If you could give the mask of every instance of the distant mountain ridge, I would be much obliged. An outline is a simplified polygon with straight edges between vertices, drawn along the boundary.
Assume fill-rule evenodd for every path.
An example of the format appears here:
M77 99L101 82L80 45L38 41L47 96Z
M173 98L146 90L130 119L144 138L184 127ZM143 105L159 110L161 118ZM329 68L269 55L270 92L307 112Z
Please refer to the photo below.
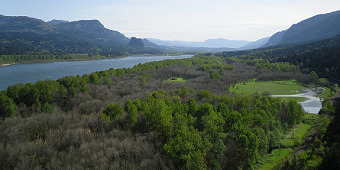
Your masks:
M160 51L155 44L149 42L147 46L143 46L141 40L138 42L142 45L136 46L128 46L130 39L123 34L117 31L108 29L98 20L83 20L70 22L62 20L54 20L47 22L38 19L25 16L8 16L0 15L0 55L37 54L85 54L94 55L98 54L110 57L138 54L156 54Z
M270 39L267 44L264 45L265 47L270 46L282 44L288 44L295 43L308 42L320 40L335 37L340 35L340 11L334 11L334 12L323 14L316 15L312 17L306 19L296 24L294 24L287 30L275 33Z
M163 40L151 38L146 38L150 41L160 46L164 46L187 47L197 47L216 48L238 48L246 45L251 42L250 41L240 40L230 40L222 38L214 39L210 39L203 41L205 42L186 41L177 41Z

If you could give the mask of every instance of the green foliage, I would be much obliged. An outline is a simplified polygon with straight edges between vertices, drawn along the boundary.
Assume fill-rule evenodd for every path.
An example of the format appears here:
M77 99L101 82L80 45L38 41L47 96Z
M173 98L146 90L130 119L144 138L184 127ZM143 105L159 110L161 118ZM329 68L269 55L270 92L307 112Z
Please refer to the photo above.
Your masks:
M90 81L90 83L97 84L98 86L99 82L99 78L98 74L94 73L91 73L89 77Z
M7 117L12 117L16 115L16 111L17 107L14 103L14 101L12 99L5 95L1 95L0 98L0 116L3 120L4 119Z
M220 78L220 74L218 74L215 70L211 70L213 71L210 71L210 79L219 79Z
M122 107L118 104L111 104L107 106L105 110L103 110L103 114L104 114L109 117L112 122L116 119L119 118L120 118L124 111L124 108Z
M172 123L171 125L172 117L171 110L169 107L161 97L165 92L159 91L154 93L149 97L146 100L143 104L143 109L148 120L148 125L151 130L156 131L165 139L169 138L171 135Z
M174 118L174 131L171 138L164 144L163 148L168 155L173 159L178 169L184 167L187 169L205 169L206 167L204 158L206 154L205 148L210 144L207 141L203 140L200 134L197 130L192 127L187 127L186 119L182 116L176 114Z
M54 106L53 108L50 104L46 103L42 106L41 110L42 112L46 112L52 114L53 114L55 109L54 110Z
M75 77L75 76L64 77L60 79L57 80L57 82L58 82L66 88L68 93L68 96L72 96L79 92L84 92L88 90L86 79L87 75L84 75L84 78L83 78L79 76ZM89 81L90 83L90 80Z
M224 76L225 74L224 70L222 69L220 69L219 74L220 76Z
M136 124L137 120L138 113L138 109L136 105L132 103L131 99L127 99L129 100L126 100L125 105L125 110L127 111L128 115L126 116L126 120L127 126L132 126Z

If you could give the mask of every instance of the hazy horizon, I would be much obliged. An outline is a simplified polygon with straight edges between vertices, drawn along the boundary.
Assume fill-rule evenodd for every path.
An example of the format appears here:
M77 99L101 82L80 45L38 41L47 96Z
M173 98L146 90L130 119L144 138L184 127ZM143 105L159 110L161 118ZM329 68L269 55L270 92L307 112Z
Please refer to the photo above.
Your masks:
M208 1L198 0L194 1L190 0L176 0L172 1L156 0L147 0L143 1L131 0L113 0L115 1L103 0L94 1L84 0L67 1L65 0L55 1L31 0L33 1L15 0L1 0L0 14L8 16L25 16L32 17L46 21L50 21L54 19L72 21L97 19L108 29L119 31L128 37L153 38L162 40L175 41L191 41L202 42L208 39L213 39L222 38L230 40L238 40L255 41L265 37L268 37L279 31L287 29L292 25L318 14L328 13L339 10L340 1L330 0L321 1L311 0L294 0L296 1L286 0L273 1L265 0L259 1L243 0L235 2L227 2L220 0L212 0Z

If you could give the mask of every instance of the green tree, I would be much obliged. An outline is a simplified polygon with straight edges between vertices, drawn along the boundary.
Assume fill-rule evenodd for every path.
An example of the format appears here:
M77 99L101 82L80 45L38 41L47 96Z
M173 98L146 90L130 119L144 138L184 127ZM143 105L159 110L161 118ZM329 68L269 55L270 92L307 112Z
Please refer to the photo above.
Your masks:
M143 109L147 118L148 122L148 126L151 130L156 131L160 134L163 139L164 140L165 140L170 137L171 133L172 126L171 122L172 120L172 111L170 107L165 103L164 99L156 99L152 97L152 94L151 96L147 98L145 102L143 104Z
M224 70L222 69L220 69L219 74L220 76L224 76L225 74Z
M94 73L91 73L89 79L90 77L90 83L97 84L98 86L99 82L99 78L98 74Z
M11 117L16 115L16 111L17 107L12 99L5 95L1 95L0 98L0 116L3 120L7 117Z
M211 70L210 73L210 79L220 79L220 74L218 74L215 70Z
M132 103L131 99L127 99L129 100L126 100L125 105L125 109L128 113L128 115L126 117L126 123L128 127L131 126L135 125L136 121L137 123L138 110L137 106Z
M202 139L199 131L192 127L188 127L185 117L175 113L173 125L174 123L174 130L172 137L164 144L163 148L167 154L171 157L175 164L178 169L185 167L185 169L194 169L192 170L201 169L206 169L205 159L206 153L205 149L210 143Z
M120 118L124 111L124 108L122 107L118 104L111 104L107 106L105 110L103 110L103 114L106 114L104 115L109 116L110 120L113 121L117 118Z

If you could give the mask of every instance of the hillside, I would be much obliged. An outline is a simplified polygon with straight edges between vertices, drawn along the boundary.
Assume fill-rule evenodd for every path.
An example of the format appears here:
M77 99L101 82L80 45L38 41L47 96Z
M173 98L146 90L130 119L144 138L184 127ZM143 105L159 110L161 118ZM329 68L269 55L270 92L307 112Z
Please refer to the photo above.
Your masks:
M0 15L0 32L31 32L40 34L53 33L59 30L55 27L41 20L24 16L8 16Z
M317 15L310 18L304 20L296 24L294 24L288 29L284 31L278 32L271 37L269 41L265 46L270 46L284 44L290 44L295 43L308 42L325 39L334 37L340 35L340 11L336 11L330 13Z

